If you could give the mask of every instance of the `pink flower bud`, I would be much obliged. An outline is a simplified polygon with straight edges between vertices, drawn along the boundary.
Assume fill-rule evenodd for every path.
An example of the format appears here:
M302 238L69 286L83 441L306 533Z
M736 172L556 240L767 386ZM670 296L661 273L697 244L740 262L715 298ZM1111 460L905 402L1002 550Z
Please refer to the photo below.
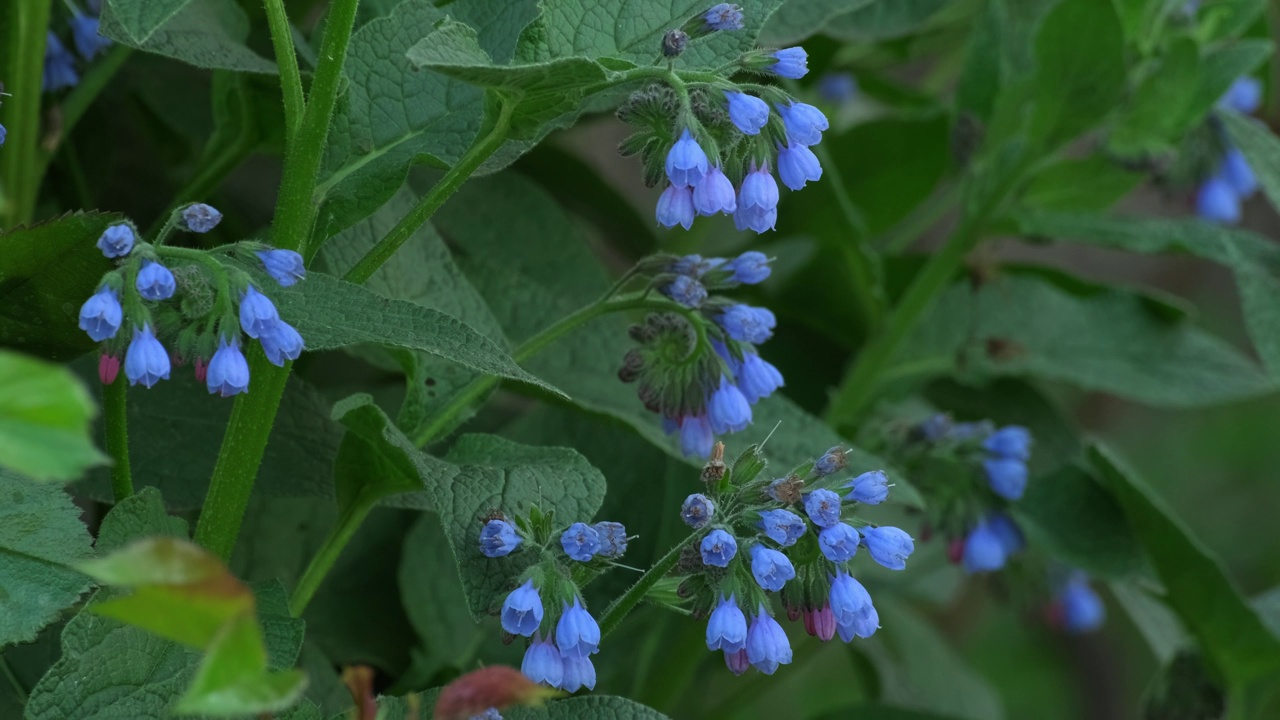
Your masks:
M120 369L120 359L116 356L112 354L104 354L100 356L98 370L99 378L104 385L109 385L113 383L117 377Z

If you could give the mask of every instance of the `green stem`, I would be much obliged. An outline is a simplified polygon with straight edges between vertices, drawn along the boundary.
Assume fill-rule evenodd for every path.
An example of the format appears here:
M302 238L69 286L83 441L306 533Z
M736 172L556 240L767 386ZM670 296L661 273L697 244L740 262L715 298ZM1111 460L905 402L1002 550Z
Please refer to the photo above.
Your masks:
M12 227L32 220L39 183L37 170L40 136L41 89L47 29L52 3L39 1L21 0L8 11L9 36L2 43L8 48L8 64L10 76L4 79L15 93L5 101L4 114L9 137L1 155L3 190L7 197L7 203L0 202L0 210L5 218L4 227Z
M345 274L344 280L357 284L363 283L397 251L444 203L504 142L510 130L510 123L514 105L504 99L499 115L490 131L482 136L478 137L458 161L406 215Z
M617 627L621 622L644 598L656 583L676 565L684 548L698 539L703 533L695 532L673 547L638 579L623 595L618 598L606 609L599 622L601 637L605 637Z
M195 540L227 561L231 556L292 363L282 368L273 367L256 343L248 352L252 390L236 399L195 535ZM328 133L359 0L337 0L331 5L320 57L299 131L287 153L271 238L276 247L304 252L316 212L311 200Z
M114 498L117 503L133 495L133 487L131 479L127 430L127 407L126 403L127 383L123 374L119 374L112 383L103 386L103 418L106 449L113 462L110 472Z
M874 245L886 254L895 255L903 253L927 231L937 223L939 219L956 205L960 197L959 184L951 184L933 193L908 214L906 218L875 241Z
M267 17L280 76L284 108L286 149L290 146L296 136L305 111L305 103L300 72L287 13L282 0L266 0L265 5Z
M116 45L104 56L95 62L61 104L60 126L58 134L63 141L70 137L74 129L88 109L110 82L134 50L126 46ZM48 148L42 147L36 161L36 185L41 181L57 149L55 145Z
M382 496L375 493L363 493L340 516L321 547L313 557L293 593L290 602L290 612L295 617L301 616L345 547Z

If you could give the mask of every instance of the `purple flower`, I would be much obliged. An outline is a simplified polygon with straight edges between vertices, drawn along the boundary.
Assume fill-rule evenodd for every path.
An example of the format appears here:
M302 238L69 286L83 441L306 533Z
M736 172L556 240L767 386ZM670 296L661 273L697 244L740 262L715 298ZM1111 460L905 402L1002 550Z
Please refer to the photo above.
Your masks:
M705 216L709 216L719 213L732 214L736 208L735 194L733 185L717 165L711 167L693 191L693 204L698 213Z
M1000 458L1027 460L1030 456L1031 434L1026 428L1019 426L1006 426L999 429L987 437L982 446L991 454Z
M1062 611L1063 628L1073 634L1093 631L1100 627L1105 619L1105 607L1100 597L1090 586L1086 578L1081 574L1075 574L1063 588L1058 598Z
M242 329L249 337L256 339L263 335L271 333L280 320L278 312L271 300L261 293L250 284L241 298L239 308L239 316Z
M1262 87L1261 82L1251 76L1242 76L1234 81L1232 85L1217 103L1220 108L1228 109L1245 114L1253 113L1260 107L1262 99Z
M1021 498L1025 490L1028 473L1026 463L1019 459L994 458L985 460L983 463L990 487L997 495L1008 500L1015 501Z
M562 657L568 658L573 657L584 658L599 651L598 647L601 639L601 631L596 621L581 605L576 596L572 606L565 604L556 628L556 641Z
M887 499L889 485L887 476L881 469L860 474L841 487L853 488L843 499L873 505L882 503Z
M656 220L662 227L671 228L681 224L686 230L690 229L696 215L693 200L693 192L688 186L669 185L660 196L656 208Z
M108 259L112 259L128 255L131 251L135 242L135 236L132 228L125 224L117 224L108 227L99 238L96 245Z
M222 214L214 208L204 203L194 203L183 208L181 215L181 223L187 230L197 233L206 233L213 229L222 220Z
M622 523L610 521L598 522L593 526L600 540L600 548L596 555L605 558L614 558L621 557L627 551L628 539L625 527Z
M783 120L787 133L790 145L812 146L821 143L821 133L829 128L829 123L826 117L817 107L801 102L793 102L787 105L779 104L774 104Z
M504 520L493 519L488 521L482 529L479 540L479 547L482 554L490 558L505 557L521 546L522 540L512 524Z
M701 181L708 171L708 158L687 127L668 153L665 162L665 170L672 184L678 187L696 187Z
M82 305L79 316L79 328L83 330L96 342L101 342L114 337L118 331L123 319L122 308L115 291L104 285Z
M561 546L565 553L572 559L582 562L586 562L591 560L600 547L600 542L598 534L592 527L577 521L564 531L561 536Z
M1219 175L1229 184L1239 197L1247 198L1257 191L1258 185L1256 177L1243 153L1237 148L1232 147L1224 155Z
M794 143L785 147L779 145L776 162L779 176L784 184L793 191L801 190L808 181L816 181L821 178L823 170L817 157L808 147L802 144Z
M206 385L210 394L218 394L223 397L227 397L246 392L250 381L250 373L247 361L234 340L230 342L223 339L209 362L206 377Z
M300 279L305 278L306 271L303 259L299 253L290 250L270 249L270 250L256 252L267 273L283 287L290 287Z
M766 166L754 169L746 175L739 192L736 211L734 215L735 224L740 231L749 228L760 234L773 229L776 223L779 192L776 182Z
M778 388L784 385L783 377L776 367L764 360L756 352L749 352L744 355L740 368L735 371L738 386L749 403L753 404L770 395Z
M1202 219L1215 223L1228 225L1238 223L1241 218L1241 200L1229 181L1220 175L1215 175L1204 182L1196 193L1196 212Z
M738 304L728 307L717 319L718 323L732 339L757 345L769 340L776 325L776 317L769 309Z
M775 619L768 614L761 603L748 631L746 642L748 661L761 672L767 675L773 674L780 664L789 664L792 660L792 650L785 632Z
M53 32L49 31L47 35L42 84L43 92L49 93L75 86L79 81L79 77L75 69L75 59Z
M715 512L715 504L711 499L700 493L696 493L688 496L682 505L681 517L685 524L694 529L702 528L709 523Z
M765 535L781 546L786 547L794 545L797 540L804 535L807 526L802 518L794 513L783 509L772 509L758 512L761 518L759 525Z
M731 121L742 132L749 135L757 135L768 122L770 113L768 105L764 100L741 92L731 91L724 91L728 104L728 113Z
M695 416L685 416L680 423L680 440L682 453L686 456L705 458L711 454L714 443L714 435L708 417L704 414Z
M712 394L708 402L708 416L713 432L720 434L740 431L749 426L753 418L750 404L740 390L726 377L722 375L719 387Z
M171 272L163 265L157 262L145 261L136 278L135 287L140 296L147 300L156 301L161 301L172 297L176 289L175 279Z
M271 363L279 367L283 367L286 360L296 360L304 348L304 342L297 330L283 320L277 322L272 330L263 334L258 338L266 356Z
M914 550L914 543L912 539L907 533L896 527L883 526L862 529L861 533L863 538L862 542L868 549L875 561L884 567L894 570L901 570L905 568L905 562Z
M112 45L112 41L99 33L99 22L98 18L75 12L70 22L73 42L80 55L86 60L91 60Z
M663 287L661 292L682 306L693 308L697 308L707 299L708 293L705 287L697 280L687 275L679 275L674 280Z
M518 636L531 637L537 630L544 616L544 608L538 591L531 580L526 580L523 584L511 592L504 601L501 611L501 624L505 632Z
M839 523L841 508L841 497L836 493L826 488L819 488L805 494L803 503L806 513L816 526L826 528Z
M702 17L708 31L731 31L743 29L743 13L739 6L727 3L718 3L705 12Z
M771 55L776 61L765 69L782 77L793 79L799 79L808 73L807 62L807 52L801 47L792 47L775 51Z
M126 353L125 370L131 385L142 384L149 389L162 379L168 379L171 367L169 355L161 344L155 337L149 325L145 324L140 331L135 327L132 339Z
M722 598L710 616L706 631L706 644L709 650L722 650L727 653L736 652L744 648L748 632L745 614L738 606L733 596L727 599Z
M584 687L590 690L595 688L596 680L596 671L592 662L589 657L562 657L563 677L559 687L566 692L573 693Z
M751 567L753 576L762 589L769 591L780 591L787 582L795 577L795 569L791 562L783 553L766 547L760 543L755 543L750 547Z
M725 568L737 553L737 546L736 539L726 530L715 528L703 538L700 544L700 550L702 561L706 565Z
M860 535L856 529L844 523L837 523L822 530L819 534L819 546L822 553L830 562L839 563L847 562L855 556L860 540Z
M969 534L964 543L962 559L965 570L970 573L990 572L998 570L1005 565L1007 558L1007 553L1001 538L990 526L987 522L983 521L978 524Z
M535 682L544 684L557 689L563 683L564 669L562 657L553 644L549 639L536 638L526 651L522 662L521 671L526 677Z
M725 269L732 271L731 281L744 284L757 284L768 278L771 273L769 259L764 253L756 251L746 251L733 260L729 261Z

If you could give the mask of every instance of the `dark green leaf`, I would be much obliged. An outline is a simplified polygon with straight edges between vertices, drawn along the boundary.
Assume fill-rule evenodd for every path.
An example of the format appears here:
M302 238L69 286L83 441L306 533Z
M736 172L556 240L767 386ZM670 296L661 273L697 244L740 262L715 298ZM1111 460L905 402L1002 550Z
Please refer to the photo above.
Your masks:
M1264 192L1274 207L1280 209L1280 140L1272 133L1268 127L1255 120L1241 116L1233 112L1223 112L1222 116L1232 141L1237 145L1247 158Z
M262 57L245 45L251 27L245 13L234 0L116 0L107 3L103 11L100 28L102 34L124 45L182 61L200 68L271 74L278 73L275 62ZM147 24L140 31L136 25L141 19Z
M1142 572L1145 568L1142 550L1116 501L1086 472L1076 466L1065 466L1058 472L1029 483L1026 494L1014 507L1015 516L1027 531L1034 545L1045 548L1058 559L1101 577L1121 578Z
M87 468L103 463L107 458L93 445L89 435L90 421L97 411L85 388L75 376L62 367L9 352L0 351L0 467L39 480L72 480L80 477Z
M1110 581L1108 585L1114 598L1129 616L1146 641L1157 661L1162 663L1167 662L1189 642L1177 616L1160 598L1159 589L1148 587L1151 583L1138 580L1122 581Z
M399 586L406 612L426 649L414 658L418 671L428 678L448 667L467 668L478 646L494 633L491 628L482 628L471 616L465 590L454 568L456 564L439 516L433 513L423 513L406 537L399 572Z
M1246 31L1264 12L1268 4L1268 0L1221 0L1220 2L1206 3L1198 11L1199 19L1207 39L1214 40L1238 36Z
M1125 87L1126 75L1123 31L1112 0L1064 0L1053 9L1044 20L1035 44L1036 77L1035 82L1035 104L1030 127L1031 137L1047 148L1052 149L1089 129L1115 108Z
M1147 178L1141 173L1131 171L1100 155L1094 155L1081 159L1065 159L1044 168L1029 179L1021 200L1026 206L1048 210L1102 210L1110 207L1139 186Z
M1198 122L1204 111L1194 112L1191 106L1197 95L1202 73L1198 45L1188 37L1172 43L1162 58L1151 66L1129 101L1120 112L1109 138L1112 149L1123 155L1139 155L1171 150L1174 142L1179 141L1193 122Z
M824 33L848 42L872 42L904 36L918 31L947 4L947 0L875 0L869 4L834 18L821 28Z
M548 703L544 708L532 708L516 707L503 711L503 717L512 720L668 720L666 715L628 699L603 695L585 695Z
M878 0L787 0L770 16L761 33L760 42L770 46L784 46L798 42L823 29L829 21L839 15L844 14L873 3L884 4Z
M1185 119L1188 125L1198 122L1209 112L1237 79L1253 71L1270 57L1275 47L1271 41L1260 39L1243 39L1238 41L1212 49L1202 57L1200 79L1196 98L1190 107L1191 114Z
M193 0L110 0L105 3L106 9L116 16L121 27L134 42L144 42L158 29L189 5Z

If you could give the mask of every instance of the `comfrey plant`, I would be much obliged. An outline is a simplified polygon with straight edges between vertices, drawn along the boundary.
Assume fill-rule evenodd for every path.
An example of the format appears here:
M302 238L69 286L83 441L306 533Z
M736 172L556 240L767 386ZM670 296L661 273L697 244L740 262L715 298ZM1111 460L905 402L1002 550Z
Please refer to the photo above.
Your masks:
M53 93L76 86L80 81L80 73L77 69L78 61L60 37L51 29L47 34L43 78L43 92ZM87 13L72 0L66 0L67 20L71 41L82 62L87 63L103 53L112 45L112 41L99 33L99 19L95 12Z
M207 252L163 244L174 228L203 234L216 227L222 215L209 205L195 203L176 209L153 243L140 240L132 223L111 224L96 242L104 256L117 262L118 268L104 275L96 291L81 307L78 326L100 345L99 377L106 386L115 383L122 361L129 383L149 388L170 376L172 364L192 360L197 380L205 382L210 393L228 397L249 391L249 367L241 348L241 333L259 342L270 362L279 366L299 356L305 344L298 331L280 317L272 301L257 288L247 272L223 261L222 257L256 256L269 276L283 286L290 286L305 274L300 256L290 251L278 250L246 241ZM172 354L161 341L163 337L171 338Z
M1209 161L1213 169L1197 190L1195 199L1196 213L1207 221L1225 224L1236 224L1241 219L1241 205L1258 191L1258 180L1243 153L1232 145L1219 121L1212 117L1208 126L1213 130L1218 150ZM1251 77L1241 77L1236 80L1228 91L1218 102L1218 109L1250 114L1257 111L1262 102L1262 89L1260 81Z

